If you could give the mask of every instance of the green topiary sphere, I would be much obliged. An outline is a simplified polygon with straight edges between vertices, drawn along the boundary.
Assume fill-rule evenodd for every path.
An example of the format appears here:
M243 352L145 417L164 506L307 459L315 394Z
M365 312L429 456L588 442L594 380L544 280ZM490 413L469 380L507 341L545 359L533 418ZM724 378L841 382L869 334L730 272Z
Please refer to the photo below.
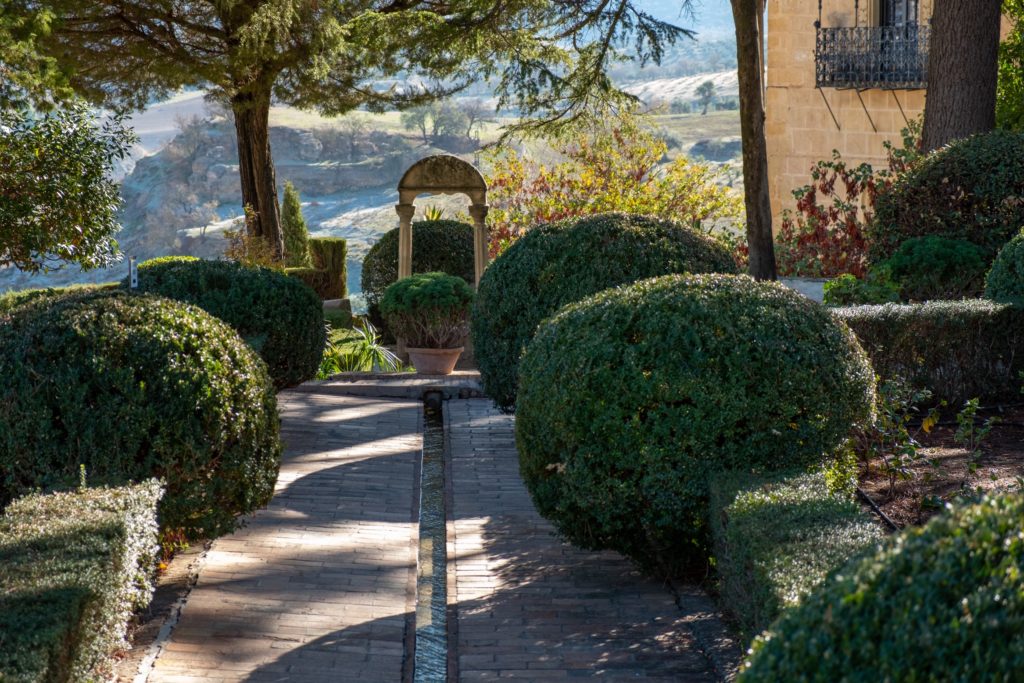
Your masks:
M1007 243L999 252L987 276L984 295L986 299L1001 303L1009 303L1019 306L1024 305L1024 232L1021 232Z
M986 261L990 261L999 249L1024 223L1024 134L1010 131L994 131L956 141L930 154L896 179L892 187L879 194L876 203L876 214L867 231L870 261L877 264L889 258L907 239L932 235L971 242L982 248Z
M228 261L157 259L139 265L139 290L196 305L231 325L263 358L278 389L297 385L316 376L326 342L326 330L321 299L310 288L297 279L267 268L251 267Z
M280 456L275 394L265 365L232 328L198 308L163 298L114 291L69 295L22 306L0 328L0 473L0 507L29 490L70 487L79 483L80 465L84 467L89 485L120 484L155 477L165 480L167 491L159 510L164 529L183 529L189 538L213 537L234 529L236 516L266 504L273 492Z
M708 475L718 470L773 471L820 464L848 435L851 425L870 416L874 395L874 378L869 362L851 332L824 308L781 285L756 282L744 276L692 275L658 278L607 291L566 307L541 325L521 361L516 430L522 475L538 508L573 544L592 549L616 549L651 572L670 575L706 560Z
M381 311L390 328L412 348L448 349L462 346L468 333L468 315L475 291L462 278L437 272L417 274L402 279L388 287L380 305Z
M1024 592L1021 588L1024 574L1024 500L1019 494L987 499L978 504L961 507L936 518L922 528L912 528L887 541L876 553L852 562L832 576L797 607L784 614L756 643L739 679L742 683L792 681L831 683L839 681L1018 681L1024 668Z
M519 358L532 338L539 323L563 306L611 287L627 284L646 278L676 273L739 272L728 250L714 241L677 223L647 217L622 214L604 214L531 229L488 267L482 278L472 316L472 334L474 350L485 391L501 409L510 410L515 403Z
M901 244L892 257L883 264L892 280L899 285L901 295L904 300L926 301L933 300L953 300L978 297L981 293L988 262L984 249L970 242L931 235L924 237L912 238Z
M473 226L453 220L425 220L412 224L413 244L412 273L441 272L460 277L468 283L474 283L475 276ZM384 327L379 307L386 289L398 280L398 248L399 228L385 232L364 258L361 277L361 285L373 323L379 327Z

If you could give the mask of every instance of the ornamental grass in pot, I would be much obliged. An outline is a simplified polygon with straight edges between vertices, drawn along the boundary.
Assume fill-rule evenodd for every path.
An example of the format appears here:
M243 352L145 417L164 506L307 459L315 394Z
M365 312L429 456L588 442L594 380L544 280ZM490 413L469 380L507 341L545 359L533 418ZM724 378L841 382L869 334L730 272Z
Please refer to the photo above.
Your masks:
M470 309L474 295L472 288L462 278L438 272L416 274L402 279L387 288L380 304L381 312L389 328L399 338L405 340L410 360L420 374L450 374L464 349L463 345L468 335Z

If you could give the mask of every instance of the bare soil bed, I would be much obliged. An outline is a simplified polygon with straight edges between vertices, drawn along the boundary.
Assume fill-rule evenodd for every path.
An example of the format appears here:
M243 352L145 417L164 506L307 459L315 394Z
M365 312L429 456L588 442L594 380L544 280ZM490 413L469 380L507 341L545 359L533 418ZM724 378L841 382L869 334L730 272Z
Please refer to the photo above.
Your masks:
M927 434L922 431L917 437L921 447L917 461L910 466L911 477L897 480L890 491L890 480L879 461L861 468L860 487L900 527L921 524L940 511L945 504L964 496L973 498L989 492L1022 490L1024 486L1024 406L1017 405L997 410L987 410L978 414L978 424L992 416L999 420L982 444L976 457L953 438L958 428L954 419L947 416Z

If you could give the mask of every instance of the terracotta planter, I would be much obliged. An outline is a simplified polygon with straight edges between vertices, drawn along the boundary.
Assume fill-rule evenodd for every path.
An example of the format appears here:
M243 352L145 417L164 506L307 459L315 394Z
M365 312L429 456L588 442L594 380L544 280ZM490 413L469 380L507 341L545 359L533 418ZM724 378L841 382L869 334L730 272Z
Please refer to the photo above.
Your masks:
M407 348L410 360L419 374L434 375L448 375L452 373L464 347L448 349Z

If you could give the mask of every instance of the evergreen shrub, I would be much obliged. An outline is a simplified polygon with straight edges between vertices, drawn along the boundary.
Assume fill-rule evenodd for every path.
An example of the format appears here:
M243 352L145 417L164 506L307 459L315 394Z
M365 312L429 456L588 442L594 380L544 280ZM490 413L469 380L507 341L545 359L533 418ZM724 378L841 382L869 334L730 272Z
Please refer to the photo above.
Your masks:
M126 633L130 617L150 603L158 553L156 513L162 490L156 481L115 488L89 488L75 492L28 496L11 503L0 517L0 681L107 681L115 654L127 648Z
M263 506L272 495L279 465L280 447L275 393L264 363L229 326L196 307L157 297L113 291L66 296L54 302L42 301L19 308L0 329L0 490L0 506L29 491L60 489L77 485L83 465L92 485L121 485L153 477L163 479L167 490L159 508L162 528L181 532L188 538L216 537L235 528L237 516Z
M654 573L670 574L708 559L708 476L721 471L782 471L822 464L846 438L851 426L869 418L874 400L874 376L866 357L849 329L819 305L779 284L759 283L744 276L694 275L656 278L601 293L568 306L542 324L521 361L516 427L521 473L539 511L570 541L584 548L618 550Z
M195 305L231 325L263 357L278 390L296 385L316 376L326 342L326 331L321 300L309 287L279 271L227 261L196 260L192 261L145 262L139 266L139 290Z
M984 295L986 299L1002 303L1009 303L1018 306L1024 306L1024 231L1009 241L999 252L986 279Z
M982 300L934 301L921 304L858 306L833 309L834 313L853 330L881 379L906 382L915 391L928 390L936 402L945 401L953 407L973 398L979 398L984 402L1011 400L1020 394L1020 373L1024 368L1024 309Z
M1024 661L1024 591L1020 590L1024 568L1024 498L1015 494L988 498L977 504L963 506L932 519L924 527L910 528L887 540L878 551L857 560L837 571L797 607L784 613L771 629L756 640L750 656L738 679L741 683L791 681L831 683L839 681L1019 681Z
M472 225L452 220L441 220L415 221L412 226L413 244L412 273L441 272L460 277L468 283L475 282L474 241ZM383 332L387 332L379 307L386 288L398 280L398 251L399 229L395 228L385 233L370 249L363 261L361 284L371 322Z
M381 311L390 329L412 348L448 349L462 346L468 333L468 313L474 297L473 289L462 278L439 272L413 275L402 279L388 287L381 302Z
M892 186L877 196L875 217L867 231L870 259L877 264L891 257L903 243L912 238L931 235L970 242L981 248L986 262L990 262L997 252L1024 224L1024 133L998 130L955 141L914 163L910 169L898 176Z
M824 473L796 472L760 476L747 472L727 472L712 478L710 490L711 525L715 563L722 602L737 619L745 638L750 638L769 626L782 611L796 605L824 580L830 572L846 563L851 557L880 542L884 535L883 530L848 493L830 491Z
M714 240L675 222L627 214L603 214L559 223L539 226L528 231L489 266L481 281L471 320L474 350L485 391L501 409L511 410L516 400L518 366L521 355L533 337L539 323L563 306L609 288L656 276L678 273L737 273L738 269L729 251Z

